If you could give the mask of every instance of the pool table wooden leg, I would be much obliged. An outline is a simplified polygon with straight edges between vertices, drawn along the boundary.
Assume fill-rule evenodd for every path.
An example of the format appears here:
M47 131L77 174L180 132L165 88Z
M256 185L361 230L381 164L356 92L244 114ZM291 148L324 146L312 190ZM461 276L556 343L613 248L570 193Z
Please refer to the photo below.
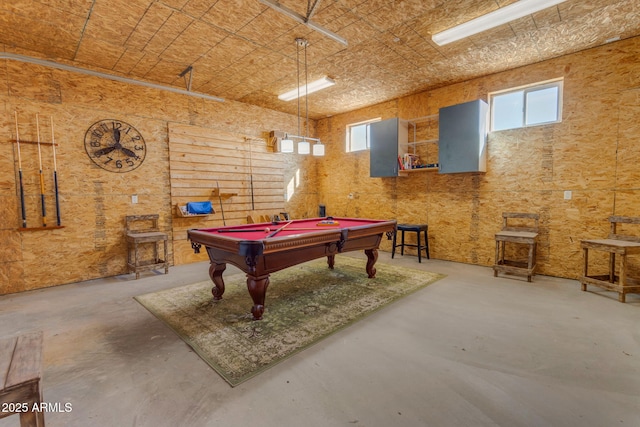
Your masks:
M226 268L226 263L218 264L212 262L209 269L209 274L215 286L212 289L213 298L215 301L223 299L221 298L225 290L225 287L222 275Z
M378 257L378 253L377 249L368 249L364 251L367 256L368 261L367 259L366 269L369 278L374 278L376 273L376 268L375 270L374 265L376 262Z
M328 268L330 269L334 269L335 261L335 255L329 255L327 256L327 260Z
M269 284L269 275L257 277L247 275L247 284L248 290L253 300L254 304L251 310L254 320L261 320L264 312L264 306L267 288Z

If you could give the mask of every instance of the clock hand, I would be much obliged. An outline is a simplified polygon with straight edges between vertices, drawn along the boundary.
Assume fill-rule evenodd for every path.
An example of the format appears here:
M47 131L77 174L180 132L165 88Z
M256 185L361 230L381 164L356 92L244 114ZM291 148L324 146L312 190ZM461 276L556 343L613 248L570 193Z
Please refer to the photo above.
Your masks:
M120 144L120 133L119 129L114 128L113 130L115 143L116 143L116 146L119 146Z
M118 147L114 146L111 146L109 147L103 148L94 152L94 155L97 157L101 157L99 156L105 155L113 151Z
M121 146L119 147L127 156L136 158L138 156L131 150Z

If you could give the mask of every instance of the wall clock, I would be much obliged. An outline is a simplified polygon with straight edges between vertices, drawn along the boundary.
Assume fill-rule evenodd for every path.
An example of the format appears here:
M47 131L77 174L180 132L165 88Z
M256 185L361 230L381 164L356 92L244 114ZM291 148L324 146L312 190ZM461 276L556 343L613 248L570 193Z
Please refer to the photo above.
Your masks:
M97 122L90 126L85 135L84 142L86 151L91 160L97 165L106 170L119 173L129 172L139 167L143 162L146 156L146 145L144 139L138 130L131 125L119 120L111 119L106 119Z

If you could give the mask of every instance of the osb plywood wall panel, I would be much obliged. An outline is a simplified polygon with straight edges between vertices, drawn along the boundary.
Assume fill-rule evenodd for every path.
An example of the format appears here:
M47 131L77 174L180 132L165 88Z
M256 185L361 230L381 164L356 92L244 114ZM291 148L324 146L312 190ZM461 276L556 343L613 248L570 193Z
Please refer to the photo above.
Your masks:
M297 117L235 102L219 103L13 61L3 61L0 73L0 242L0 294L10 293L126 273L126 246L124 238L125 215L156 213L160 215L160 228L172 237L173 215L169 169L168 123L218 129L229 133L260 138L263 132L275 129L290 131L297 126ZM49 117L54 120L62 229L21 232L16 149L14 111L18 111L20 138L35 140L36 136L36 113L40 116L41 140L50 140ZM86 130L97 121L110 118L122 120L136 127L145 138L148 152L144 163L136 170L122 174L105 171L94 164L86 154L83 142ZM284 207L295 216L305 215L308 205L317 206L315 160L284 155L285 183L297 174L304 180ZM22 151L28 227L40 225L39 184L36 146L24 145ZM50 225L55 219L51 146L46 146L42 152L47 214ZM172 241L169 246L169 260L174 264L174 251ZM264 149L257 142L253 145L257 153ZM138 195L138 204L132 204L132 195ZM136 276L124 276L123 280Z
M640 174L636 166L640 153L640 106L637 76L640 72L640 63L635 55L640 48L640 40L631 39L549 61L438 89L322 120L318 124L318 136L329 139L336 148L344 146L346 124L378 117L385 118L398 117L406 119L436 114L439 108L476 99L488 100L488 92L564 77L564 102L563 121L557 124L491 133L488 142L487 172L447 175L430 172L412 173L409 177L386 178L369 178L369 153L350 153L343 158L331 157L321 164L318 172L322 178L322 198L330 213L392 218L402 222L428 223L431 255L436 258L489 266L494 263L495 246L494 235L502 226L501 212L534 212L540 214L540 231L538 255L539 273L574 278L581 274L582 264L581 239L607 236L610 214L640 216ZM337 176L330 174L335 161L343 173ZM607 268L603 259L594 263L595 268ZM572 199L565 200L563 191L572 191ZM389 242L383 242L383 248L390 248Z
M173 222L174 260L176 264L198 260L207 260L206 253L194 255L187 238L187 230L191 228L202 228L246 223L249 215L258 221L258 217L275 215L285 211L285 162L282 154L267 150L266 140L213 129L170 123L169 129L171 203L175 209L190 202L203 201L211 201L216 213L205 217L181 217L176 214ZM219 190L220 197L214 196L213 189Z
M163 184L168 178L166 167L168 152L163 138L162 122L148 118L125 117L111 111L89 110L75 107L36 103L23 99L16 99L4 104L2 132L4 136L0 149L7 164L3 171L3 180L8 184L2 188L2 204L7 207L1 222L2 231L16 246L5 248L8 257L1 256L2 294L98 277L110 276L126 272L126 245L124 239L124 217L130 214L161 213L161 230L169 230L170 219L162 213L169 210L169 190ZM17 179L17 144L7 142L15 137L15 126L12 119L14 110L18 111L20 138L36 139L36 112L46 122L51 116L54 121L55 131L61 228L52 228L56 223L56 217L51 146L41 146L47 220L47 227L30 231L17 231L21 225ZM123 174L106 171L93 163L86 154L83 142L87 127L99 120L115 117L125 120L142 132L147 144L147 155L144 163L135 171ZM21 144L27 225L30 229L43 226L41 211L37 148ZM41 126L41 140L51 141L49 129ZM131 196L138 194L139 204L132 204Z
M396 117L397 103L393 101L346 115L337 116L319 123L318 132L322 140L327 144L326 155L318 164L318 171L320 190L320 203L325 204L328 215L341 216L351 216L367 218L389 218L394 211L396 194L395 181L385 180L373 180L369 178L369 151L364 151L345 153L345 134L347 125L353 123L377 117Z

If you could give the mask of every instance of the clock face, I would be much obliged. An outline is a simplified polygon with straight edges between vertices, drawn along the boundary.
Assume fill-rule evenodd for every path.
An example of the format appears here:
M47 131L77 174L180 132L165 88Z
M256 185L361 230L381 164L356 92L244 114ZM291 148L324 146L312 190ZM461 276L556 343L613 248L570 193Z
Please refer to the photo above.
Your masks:
M140 166L143 162L146 156L146 144L141 134L132 126L122 121L111 119L105 119L97 122L90 126L85 135L84 143L87 154L95 164L106 170L119 173L129 172Z

